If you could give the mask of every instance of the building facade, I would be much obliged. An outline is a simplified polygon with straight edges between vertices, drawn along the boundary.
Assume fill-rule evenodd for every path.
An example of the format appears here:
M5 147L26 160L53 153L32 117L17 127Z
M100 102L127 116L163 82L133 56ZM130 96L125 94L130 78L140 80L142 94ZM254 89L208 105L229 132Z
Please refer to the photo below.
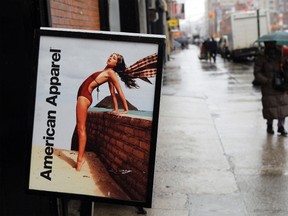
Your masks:
M220 23L222 19L224 19L227 14L232 13L238 11L244 11L242 12L253 10L265 10L269 11L271 27L271 31L284 30L288 29L288 0L207 0L206 5L206 17L208 17L206 24L208 26L208 30L207 34L216 37L220 36Z
M87 29L92 30L99 30L121 32L146 33L151 34L165 34L165 23L163 19L166 14L165 11L166 0L97 0L93 1L89 0L76 0L72 1L62 0L52 0L47 2L48 13L50 14L50 26L57 28Z
M150 34L155 34L166 35L169 44L169 30L167 27L167 5L166 0L86 0L75 0L71 1L63 0L53 0L49 1L47 0L47 8L49 16L49 26L57 28L79 29L108 31L119 32L126 32ZM170 55L170 45L167 45L166 50L166 55Z

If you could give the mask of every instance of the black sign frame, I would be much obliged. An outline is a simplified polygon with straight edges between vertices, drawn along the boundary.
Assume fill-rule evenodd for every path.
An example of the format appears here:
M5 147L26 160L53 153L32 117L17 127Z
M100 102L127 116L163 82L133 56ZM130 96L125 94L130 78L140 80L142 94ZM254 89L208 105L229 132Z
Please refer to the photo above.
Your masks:
M164 58L165 36L131 33L76 30L49 28L40 28L35 35L35 76L31 90L34 96L31 107L31 117L29 123L31 130L28 147L30 150L28 174L28 192L78 199L83 199L91 201L120 204L150 208L152 204L152 198L157 137L162 78L162 70ZM156 74L152 81L136 78L141 90L142 85L150 85L152 89L152 94L150 89L145 101L144 108L149 103L151 108L146 116L137 117L139 110L117 115L105 110L101 111L108 122L112 117L116 118L133 119L141 125L151 122L149 137L149 146L142 147L148 151L148 158L139 150L141 144L145 145L140 140L137 149L132 150L131 145L127 149L142 158L142 162L138 161L140 166L146 163L147 167L145 184L141 186L145 195L138 199L137 192L125 191L120 184L119 188L129 195L124 198L108 195L90 194L77 189L83 183L74 181L73 168L77 179L77 174L81 175L81 171L77 172L73 165L73 159L76 167L75 154L74 159L68 155L77 152L72 146L70 150L57 144L66 142L65 129L72 126L66 122L68 114L74 118L75 113L71 113L71 104L76 104L76 83L79 84L79 78L77 72L87 70L87 74L82 76L83 81L88 74L93 72L87 68L95 66L90 58L91 66L86 66L89 56L98 55L98 59L108 58L112 50L117 53L121 52L128 66L138 60L142 60L153 53L157 55ZM120 170L114 170L112 165L105 170L115 175L128 175L136 172L132 169L124 168ZM65 179L68 175L60 176L60 169L65 169L69 169L72 176L69 181L63 183L60 179ZM139 92L133 95L126 97L127 101L139 98ZM64 161L64 167L60 164L55 164L53 160ZM148 136L141 129L137 129L141 136ZM68 184L75 185L76 190L71 191ZM99 95L108 86L101 86ZM133 91L122 86L123 92ZM69 98L71 91L75 96L74 100ZM126 56L130 56L130 62L126 61ZM53 179L59 179L57 180L53 184ZM42 167L39 171L39 163Z

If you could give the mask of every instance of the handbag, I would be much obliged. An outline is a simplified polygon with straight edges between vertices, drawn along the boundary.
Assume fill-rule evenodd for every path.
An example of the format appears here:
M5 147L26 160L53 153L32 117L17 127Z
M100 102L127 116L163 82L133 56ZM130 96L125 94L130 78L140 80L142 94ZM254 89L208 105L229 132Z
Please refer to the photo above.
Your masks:
M285 79L283 75L283 73L282 73L278 70L274 70L273 76L272 85L274 89L279 91L283 91L287 90L287 85Z

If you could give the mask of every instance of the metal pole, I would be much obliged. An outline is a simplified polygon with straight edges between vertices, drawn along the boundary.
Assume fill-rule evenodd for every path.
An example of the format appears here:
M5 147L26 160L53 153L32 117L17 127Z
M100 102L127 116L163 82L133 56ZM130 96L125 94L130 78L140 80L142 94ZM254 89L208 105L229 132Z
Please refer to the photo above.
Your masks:
M257 9L257 28L258 38L257 39L261 38L260 37L260 20L259 9ZM258 46L260 46L260 42L258 42Z

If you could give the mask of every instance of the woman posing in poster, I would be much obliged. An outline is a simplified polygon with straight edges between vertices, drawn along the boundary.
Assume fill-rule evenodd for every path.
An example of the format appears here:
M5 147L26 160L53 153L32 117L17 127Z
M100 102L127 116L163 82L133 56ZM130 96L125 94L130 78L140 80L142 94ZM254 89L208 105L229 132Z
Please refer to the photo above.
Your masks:
M110 93L112 97L114 108L112 112L116 114L124 114L128 113L128 107L125 96L120 85L117 75L118 74L121 79L125 84L129 88L139 88L139 87L134 79L139 78L145 81L150 82L147 77L155 76L156 72L157 54L152 55L142 59L138 61L132 65L127 69L126 67L123 56L119 54L113 53L107 60L106 66L103 70L96 72L91 75L83 82L78 91L77 99L76 112L77 127L78 139L78 154L76 168L77 171L80 171L85 161L84 156L87 138L86 129L86 122L88 109L92 102L92 91L97 88L104 83L108 82ZM119 113L115 88L123 104L124 110Z

